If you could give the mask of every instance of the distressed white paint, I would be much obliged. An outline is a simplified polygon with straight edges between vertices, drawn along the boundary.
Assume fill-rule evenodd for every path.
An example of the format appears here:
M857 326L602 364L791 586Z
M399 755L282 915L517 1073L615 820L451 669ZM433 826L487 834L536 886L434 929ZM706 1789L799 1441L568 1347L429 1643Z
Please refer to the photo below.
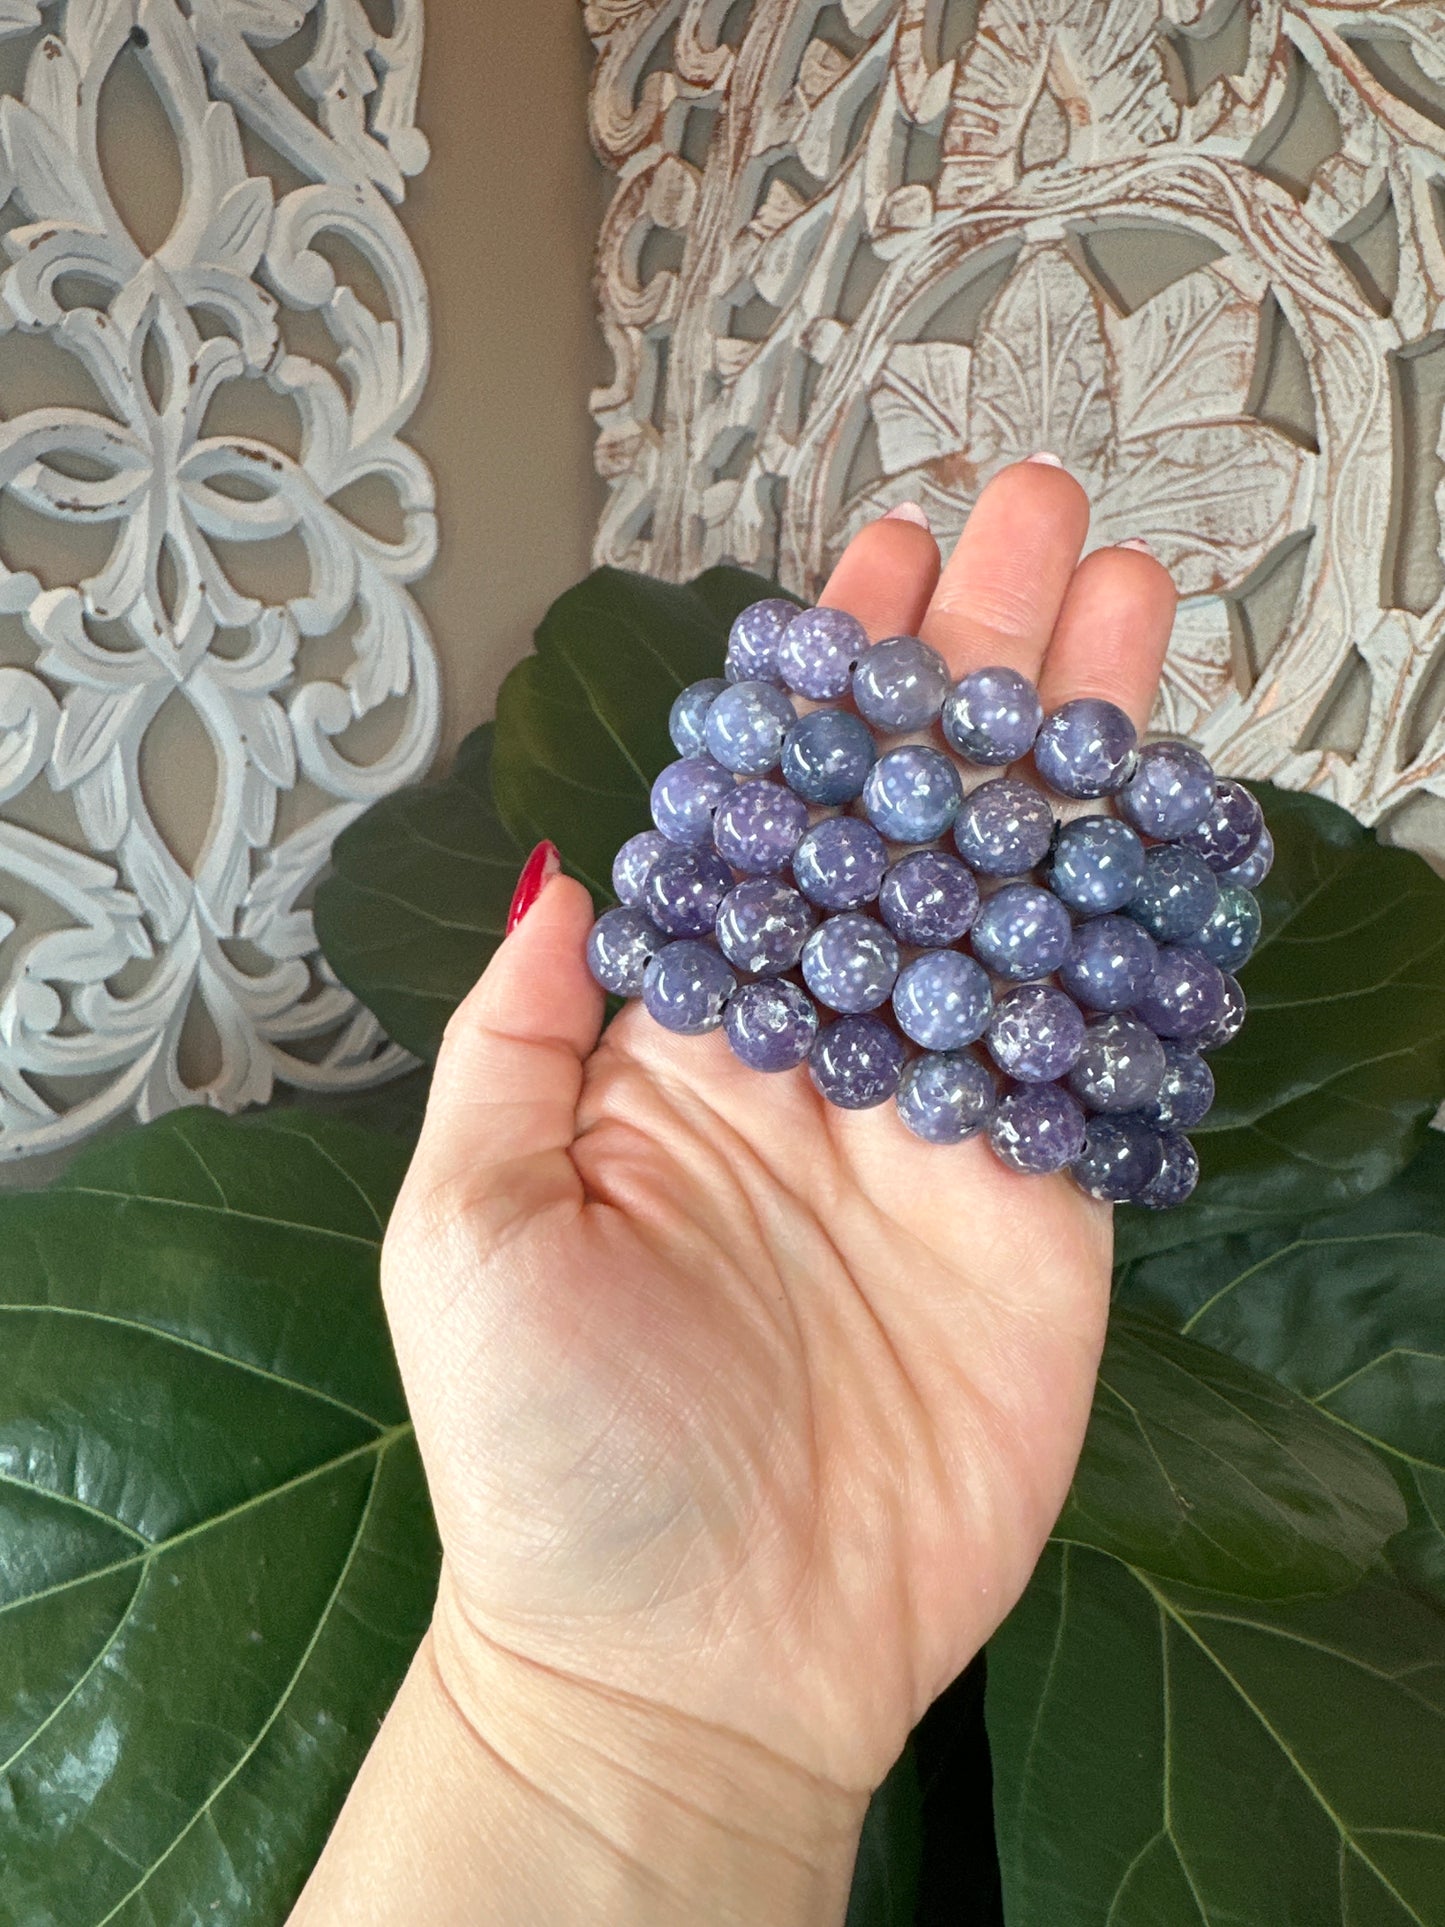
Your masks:
M430 352L425 284L393 206L428 153L413 121L422 32L421 0L395 0L387 35L355 0L0 0L0 36L34 40L22 97L0 96L0 207L12 220L0 282L0 329L37 332L78 362L94 384L97 405L0 410L0 490L58 525L100 525L111 539L104 567L56 587L0 553L0 610L22 618L35 660L0 670L0 905L10 879L53 905L38 933L5 912L0 924L0 1157L62 1147L106 1121L202 1100L229 1109L268 1098L276 1081L331 1090L375 1082L405 1061L318 960L306 896L337 832L371 800L424 771L437 737L439 702L434 653L406 585L428 566L436 545L431 478L401 437L421 391ZM152 254L137 244L108 190L97 124L102 83L127 45L137 51L179 146L184 193L171 233ZM182 864L159 831L141 783L141 746L162 705L178 693L207 731L218 773L209 830L197 861ZM272 602L240 591L227 573L228 546L287 540L304 544L307 580L300 592ZM209 432L208 405L255 396L262 383L294 405L302 427L299 458L257 435ZM40 780L71 797L88 852L3 818L4 806ZM348 515L343 490L379 479L396 495L399 534L383 540ZM199 999L219 1041L219 1069L198 1086L188 1080L180 1033ZM315 41L298 78L314 114L269 76L257 54L305 30ZM328 238L350 244L384 291L387 312L374 313L316 248ZM286 188L246 168L238 124L245 124L305 179ZM390 701L397 725L380 753L352 754L342 733ZM315 311L335 346L331 362L288 349L286 320ZM277 837L278 799L299 783L310 787L310 819ZM307 673L303 651L333 632L345 641L345 665Z

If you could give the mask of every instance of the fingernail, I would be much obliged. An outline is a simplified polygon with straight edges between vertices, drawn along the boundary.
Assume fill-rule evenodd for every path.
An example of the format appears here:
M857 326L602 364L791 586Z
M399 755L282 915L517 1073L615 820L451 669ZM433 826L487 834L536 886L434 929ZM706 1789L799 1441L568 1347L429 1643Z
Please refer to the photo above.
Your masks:
M1059 456L1049 451L1038 451L1026 458L1028 462L1049 466L1062 469L1065 465Z
M931 522L925 510L916 504L905 502L897 505L888 511L882 519L893 519L911 523L931 533Z
M522 869L511 901L506 926L506 935L513 932L536 901L546 883L561 870L560 852L552 842L544 840L532 851Z
M1121 549L1133 550L1152 556L1154 551L1148 541L1141 537L1134 537L1125 540L1113 545Z

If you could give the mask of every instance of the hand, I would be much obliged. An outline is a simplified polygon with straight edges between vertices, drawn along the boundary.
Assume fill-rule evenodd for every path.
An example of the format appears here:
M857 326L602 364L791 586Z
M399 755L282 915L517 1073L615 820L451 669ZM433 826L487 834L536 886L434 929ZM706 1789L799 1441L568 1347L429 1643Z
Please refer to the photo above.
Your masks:
M740 1067L721 1034L679 1039L631 1007L598 1040L603 1002L583 963L592 905L577 882L549 883L449 1026L423 1135L386 1241L383 1284L446 1552L433 1655L448 1694L488 1744L537 1682L592 1733L619 1707L675 1759L714 1760L721 1817L743 1780L812 1810L844 1841L923 1710L978 1650L1021 1594L1065 1497L1084 1433L1106 1321L1111 1215L1068 1181L1011 1174L980 1141L945 1150L911 1138L890 1106L853 1114L823 1104L804 1069L769 1078ZM1077 694L1105 695L1146 721L1175 603L1165 569L1134 549L1101 549L1079 564L1088 518L1083 490L1059 467L1027 462L1003 471L982 494L946 571L925 528L892 517L861 532L841 560L823 599L858 613L874 636L920 632L961 672L1001 660L1039 678L1046 708Z

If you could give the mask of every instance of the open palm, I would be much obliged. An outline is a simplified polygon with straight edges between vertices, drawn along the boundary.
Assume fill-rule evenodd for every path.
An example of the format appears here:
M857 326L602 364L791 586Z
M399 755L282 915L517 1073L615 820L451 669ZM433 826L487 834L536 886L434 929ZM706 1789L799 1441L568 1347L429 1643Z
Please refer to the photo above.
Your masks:
M498 1651L756 1741L778 1757L850 1790L876 1785L926 1705L966 1663L1018 1598L1063 1502L1083 1436L1107 1315L1110 1215L1065 1180L1012 1174L978 1142L944 1150L912 1139L891 1108L843 1113L822 1103L804 1070L765 1078L738 1065L721 1035L679 1039L631 1008L598 1040L603 1002L582 961L591 906L580 884L555 879L505 944L448 1031L423 1138L388 1238L383 1277L446 1551L444 1594L459 1622ZM1047 705L1080 693L1107 695L1144 720L1173 614L1173 592L1160 565L1133 549L1100 549L1079 564L1088 516L1081 490L1060 468L1031 462L1005 471L986 489L941 580L936 545L921 526L891 519L863 531L840 563L825 598L858 613L873 635L922 632L959 672L1005 660L1039 677Z

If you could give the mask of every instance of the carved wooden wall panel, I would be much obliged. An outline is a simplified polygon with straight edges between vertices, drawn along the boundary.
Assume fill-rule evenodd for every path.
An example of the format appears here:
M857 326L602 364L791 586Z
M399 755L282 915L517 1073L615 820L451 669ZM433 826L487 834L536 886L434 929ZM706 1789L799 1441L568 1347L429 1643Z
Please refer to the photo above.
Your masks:
M407 586L431 561L435 537L430 476L403 439L430 353L425 285L394 208L428 151L413 122L423 23L414 0L0 0L0 54L15 85L0 94L0 349L38 347L56 392L17 408L0 369L0 860L0 1157L60 1147L110 1119L205 1100L229 1109L268 1097L275 1081L334 1089L376 1081L404 1061L317 959L306 895L337 831L375 796L420 774L433 752L440 706L433 652ZM179 152L180 205L163 239L139 240L108 179L105 88L124 62L138 63ZM179 855L157 812L156 789L214 766L198 851ZM146 759L178 703L190 725L188 768L152 769Z
M612 488L597 543L598 559L677 576L732 558L813 592L854 527L900 500L922 501L947 541L994 469L1039 447L1057 450L1091 490L1095 544L1143 534L1173 571L1184 597L1157 721L1198 738L1225 768L1317 790L1445 856L1445 580L1441 414L1445 280L1445 5L1424 0L765 0L591 0L585 15L597 47L593 136L619 179L600 245L600 300L616 376L595 398L599 463Z

